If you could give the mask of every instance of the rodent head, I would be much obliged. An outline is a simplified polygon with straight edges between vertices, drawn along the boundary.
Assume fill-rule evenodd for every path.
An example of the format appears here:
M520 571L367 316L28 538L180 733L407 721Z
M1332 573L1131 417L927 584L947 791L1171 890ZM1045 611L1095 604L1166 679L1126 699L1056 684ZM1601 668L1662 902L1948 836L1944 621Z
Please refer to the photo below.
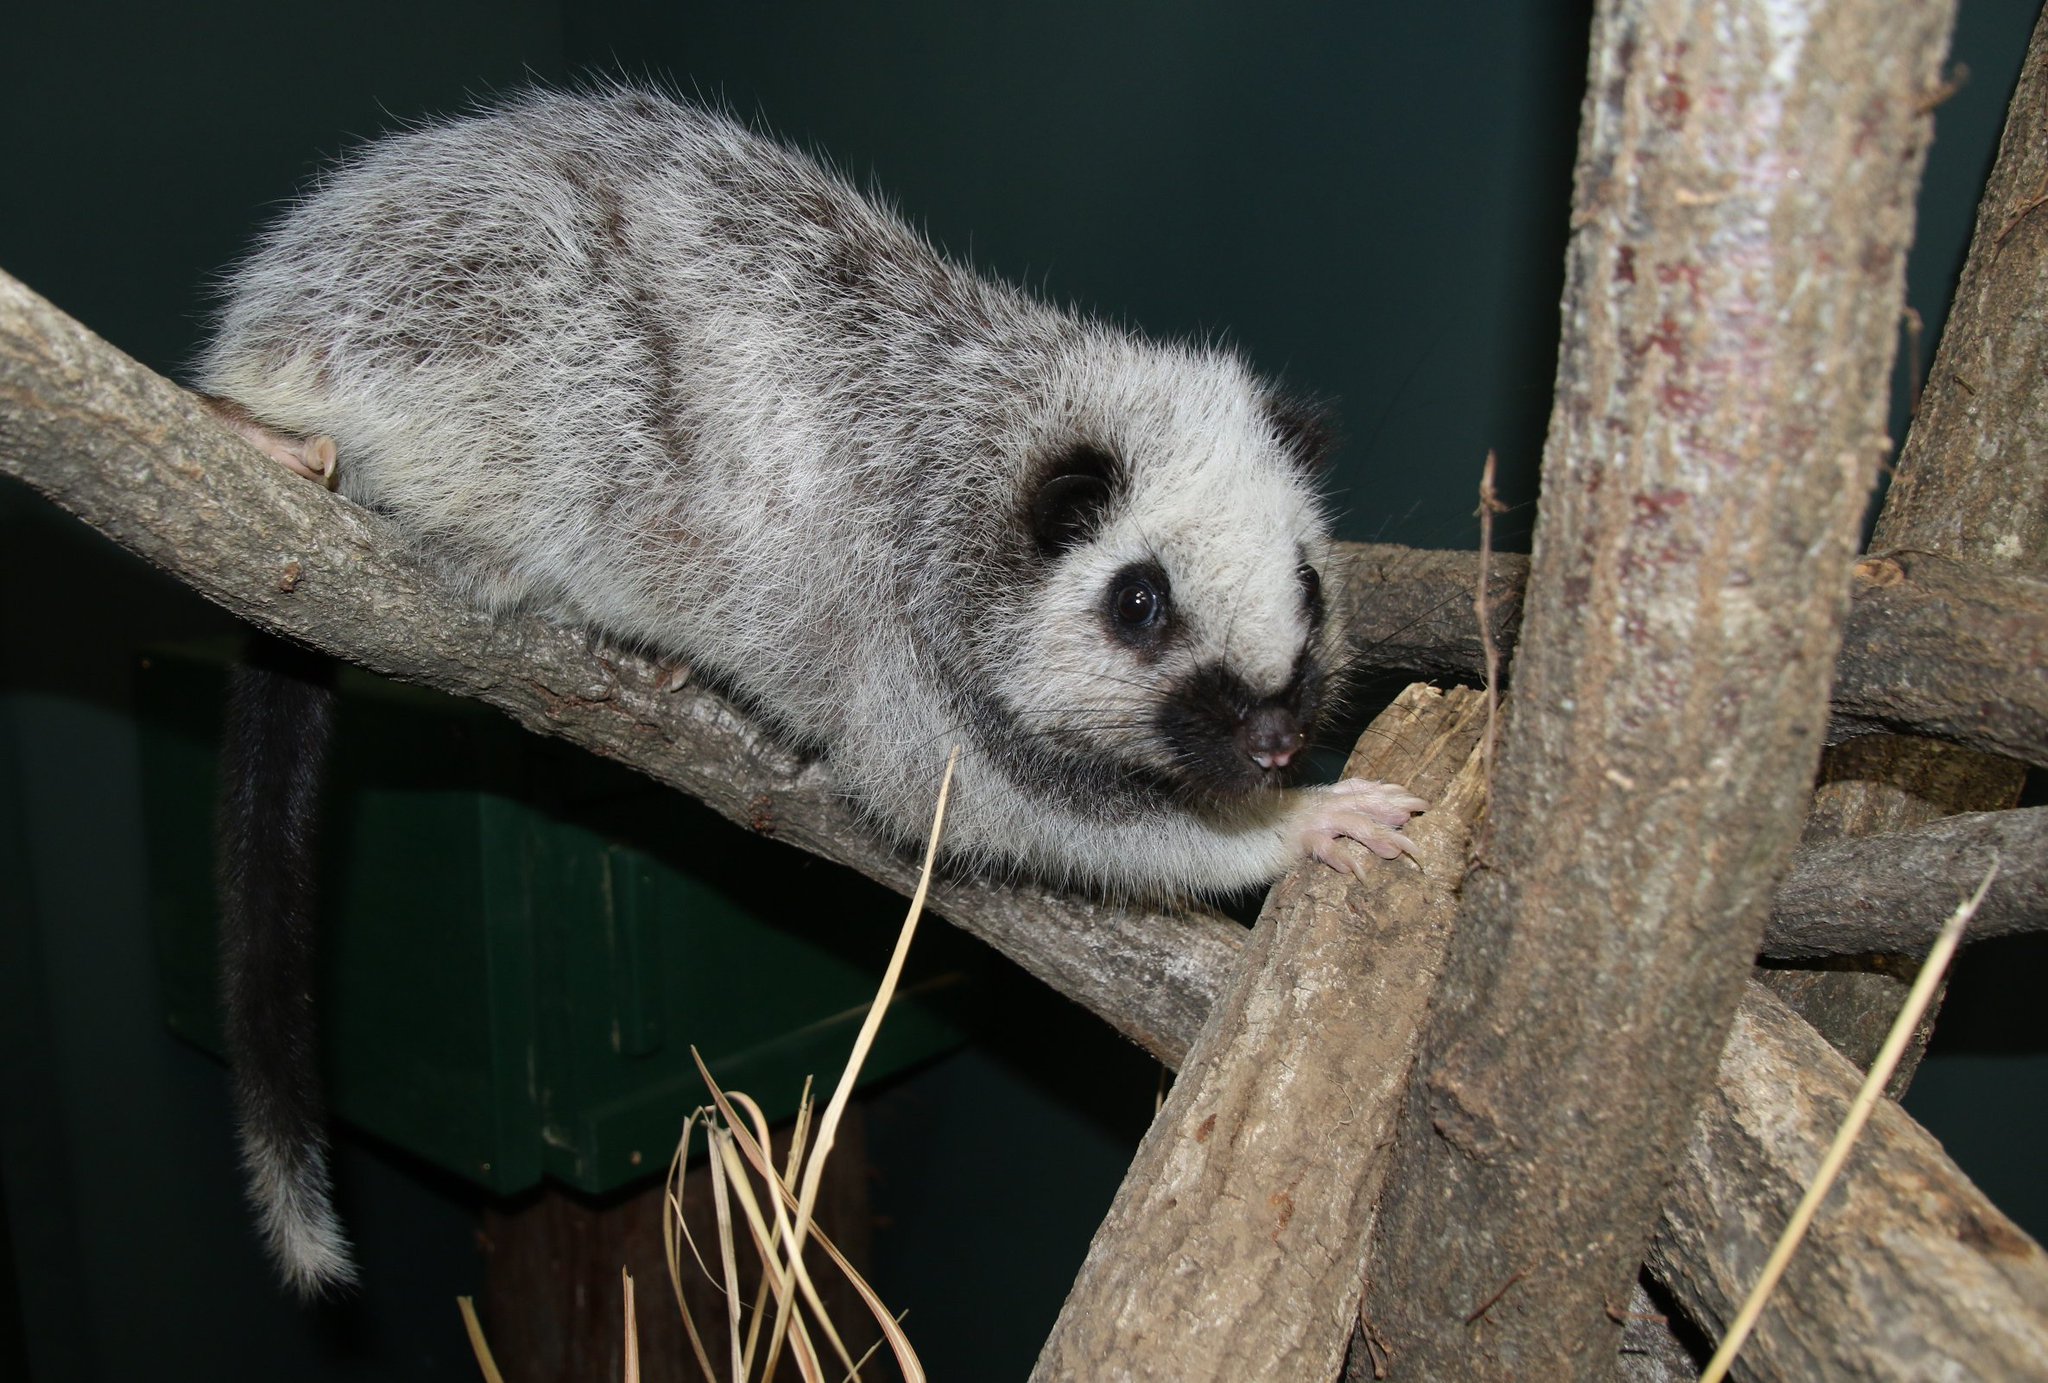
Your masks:
M1089 760L1097 777L1113 769L1122 786L1218 806L1282 782L1300 757L1327 697L1338 638L1326 616L1322 591L1332 547L1310 476L1323 435L1310 415L1274 398L1231 357L1151 348L1082 383L1030 460L1017 519L1030 548L1018 619L1002 632L1000 683L1012 718L1044 755Z

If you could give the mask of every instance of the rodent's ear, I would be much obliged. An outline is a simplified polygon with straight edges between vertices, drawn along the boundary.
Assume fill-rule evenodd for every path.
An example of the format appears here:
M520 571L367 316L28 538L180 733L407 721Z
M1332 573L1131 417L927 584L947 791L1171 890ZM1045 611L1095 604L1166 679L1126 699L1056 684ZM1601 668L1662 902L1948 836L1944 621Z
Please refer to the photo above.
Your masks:
M1111 452L1089 443L1078 443L1053 456L1040 470L1029 496L1029 524L1040 557L1052 558L1089 539L1099 528L1123 481L1122 468Z
M1326 401L1305 394L1277 393L1268 397L1266 404L1276 440L1291 459L1306 472L1318 476L1326 467L1337 444L1334 410Z

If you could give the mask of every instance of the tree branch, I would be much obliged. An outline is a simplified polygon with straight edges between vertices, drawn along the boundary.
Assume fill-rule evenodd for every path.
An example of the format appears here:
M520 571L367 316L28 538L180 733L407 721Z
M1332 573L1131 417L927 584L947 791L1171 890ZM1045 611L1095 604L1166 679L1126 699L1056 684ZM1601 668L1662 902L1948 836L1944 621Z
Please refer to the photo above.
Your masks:
M1874 554L1858 565L1833 686L1829 744L1882 732L1915 732L1977 750L2048 766L2048 584L2028 575L1917 551ZM1398 673L1470 684L1480 683L1485 665L1471 598L1479 574L1477 553L1345 544L1348 557L1332 607L1349 628L1355 669L1368 674ZM1489 571L1492 624L1505 652L1519 635L1528 560L1520 555L1495 553Z
M1995 853L2001 870L1971 923L1968 941L2048 928L2048 807L1950 816L1908 830L1825 841L1802 848L1775 896L1762 953L1783 960L1870 953L1917 956L1925 951L1956 902L1969 893Z
M2041 1379L2048 1369L2048 1256L1962 1175L1933 1138L1892 1102L1882 1102L1737 1364L1738 1376L1762 1379ZM1694 1319L1716 1332L1733 1319L1857 1090L1862 1074L1767 990L1752 984L1721 1058L1716 1094L1702 1105L1653 1242L1649 1266Z
M1935 552L2037 577L2048 571L2048 205L2041 200L2048 174L2048 13L2034 29L1980 206L1972 242L1951 303L1944 331L1873 540L1873 548Z
M1597 11L1576 186L1558 378L1511 715L1486 819L1383 1199L1364 1311L1406 1378L1611 1376L1616 1342L1607 1304L1627 1300L1664 1185L1735 1016L1774 883L1800 831L1823 733L1862 507L1875 471L1918 172L1931 127L1917 97L1936 82L1950 14L1941 4L1904 11L1874 1L1606 0Z
M1410 828L1426 865L1376 868L1362 882L1310 862L1273 889L1236 977L1203 1028L1132 1163L1032 1375L1036 1379L1274 1380L1334 1378L1356 1318L1359 1280L1385 1156L1444 947L1471 828L1482 806L1485 778L1476 748L1487 718L1484 696L1461 688L1445 694L1417 684L1373 723L1347 768L1352 776L1403 781L1436 804Z
M1867 556L1855 569L1854 596L1837 664L1829 739L1832 744L1863 734L1909 732L2026 763L2048 764L2048 584L2031 575L1929 553L1896 548Z

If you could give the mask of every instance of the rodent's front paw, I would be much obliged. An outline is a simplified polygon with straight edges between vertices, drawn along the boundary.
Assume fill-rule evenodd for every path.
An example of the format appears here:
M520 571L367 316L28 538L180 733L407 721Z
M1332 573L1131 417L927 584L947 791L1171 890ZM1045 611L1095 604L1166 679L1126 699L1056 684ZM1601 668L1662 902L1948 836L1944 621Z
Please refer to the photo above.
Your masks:
M1412 816L1430 805L1398 785L1359 779L1345 779L1335 784L1312 789L1297 830L1301 849L1326 865L1364 878L1365 862L1353 851L1338 847L1341 840L1353 841L1388 861L1402 854L1417 858L1415 844L1401 829Z

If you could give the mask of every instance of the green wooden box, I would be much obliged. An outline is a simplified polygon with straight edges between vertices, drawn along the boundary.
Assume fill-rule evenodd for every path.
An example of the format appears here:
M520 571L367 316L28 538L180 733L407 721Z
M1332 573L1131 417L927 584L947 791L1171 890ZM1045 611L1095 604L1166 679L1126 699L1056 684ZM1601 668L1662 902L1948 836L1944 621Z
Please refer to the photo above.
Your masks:
M337 1117L501 1194L527 1189L546 1177L598 1193L666 1167L687 1112L708 1099L688 1054L694 1044L724 1088L748 1092L776 1119L793 1111L805 1075L831 1088L902 920L903 900L845 871L757 837L621 767L525 732L489 709L345 669L323 823L321 1012L329 1103ZM138 668L152 917L168 1021L175 1032L218 1054L212 830L227 648L152 651ZM980 956L927 928L863 1075L874 1079L956 1044L959 1034L946 1015Z

